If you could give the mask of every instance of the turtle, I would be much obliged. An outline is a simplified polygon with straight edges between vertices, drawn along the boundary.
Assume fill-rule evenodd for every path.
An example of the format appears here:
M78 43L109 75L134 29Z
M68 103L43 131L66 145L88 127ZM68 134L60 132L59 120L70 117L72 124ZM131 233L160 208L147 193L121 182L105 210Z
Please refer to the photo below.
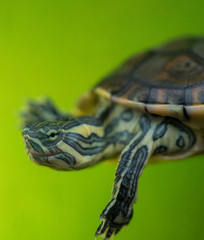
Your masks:
M43 102L29 101L27 110L22 114L24 127L22 131L27 153L33 162L58 170L77 170L89 167L106 159L110 159L119 156L119 160L116 172L110 201L105 208L100 216L101 222L94 237L100 236L104 239L111 238L121 230L123 226L128 225L133 215L133 205L136 201L137 197L138 180L148 162L153 162L157 159L166 160L176 160L181 159L204 152L204 37L188 37L175 39L161 46L132 57L126 61L111 74L104 78L79 100L78 109L75 116L64 113L57 108L52 101L47 99Z

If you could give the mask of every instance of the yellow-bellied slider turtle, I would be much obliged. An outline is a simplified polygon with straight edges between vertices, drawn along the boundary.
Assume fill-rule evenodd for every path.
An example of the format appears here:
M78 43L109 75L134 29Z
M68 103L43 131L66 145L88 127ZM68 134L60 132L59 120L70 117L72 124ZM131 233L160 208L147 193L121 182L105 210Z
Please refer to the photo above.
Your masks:
M26 145L27 152L31 160L38 164L61 170L73 170L85 168L105 159L111 158L121 154L115 177L111 200L102 213L101 218L102 222L97 230L96 235L100 235L105 239L109 238L118 232L123 226L128 224L133 214L133 204L136 200L138 179L151 156L155 155L165 159L176 159L200 153L204 151L204 75L204 38L187 38L174 41L162 47L132 58L125 63L116 71L101 82L91 91L80 100L79 109L85 115L74 117L60 113L49 101L41 104L30 102L28 111L24 113L24 124L31 123L23 129L23 135Z

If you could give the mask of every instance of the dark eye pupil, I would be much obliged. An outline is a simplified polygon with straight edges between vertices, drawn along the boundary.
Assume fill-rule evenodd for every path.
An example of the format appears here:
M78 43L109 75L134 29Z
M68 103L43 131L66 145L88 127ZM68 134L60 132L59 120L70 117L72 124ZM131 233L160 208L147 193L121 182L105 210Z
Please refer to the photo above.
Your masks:
M50 134L51 137L55 137L55 133L54 132Z

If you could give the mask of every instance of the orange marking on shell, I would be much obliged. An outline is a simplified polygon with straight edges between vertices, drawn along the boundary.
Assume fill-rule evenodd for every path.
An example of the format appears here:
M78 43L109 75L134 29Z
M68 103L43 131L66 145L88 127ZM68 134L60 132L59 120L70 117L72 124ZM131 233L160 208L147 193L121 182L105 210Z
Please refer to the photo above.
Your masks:
M170 76L169 76L168 72L163 72L165 71L162 72L156 76L152 78L152 82L159 82L162 81L160 82L166 81L167 78L169 81Z
M199 97L198 97L200 92L203 90L203 86L197 86L199 87L192 88L192 92L193 102L195 103L199 103L200 101L199 102Z
M158 89L157 94L157 101L158 103L162 103L166 93L166 89Z
M123 97L128 99L128 96L137 88L141 86L141 84L139 83L135 83L137 84L133 84L135 85L127 91L123 96Z

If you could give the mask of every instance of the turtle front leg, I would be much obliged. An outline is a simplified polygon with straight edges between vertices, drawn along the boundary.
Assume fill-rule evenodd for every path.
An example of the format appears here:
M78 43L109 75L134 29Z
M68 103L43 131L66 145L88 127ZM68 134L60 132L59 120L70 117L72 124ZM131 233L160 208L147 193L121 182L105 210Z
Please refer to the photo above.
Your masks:
M148 133L150 132L151 123L150 119L146 116L142 116L139 122L140 130L135 137L130 143L123 151L120 158L119 164L117 168L114 184L112 192L111 200L102 213L100 218L102 222L98 228L96 234L96 238L99 234L104 240L111 237L120 231L121 228L129 223L132 217L133 213L133 204L136 198L136 194L138 181L139 176L147 162L152 150L152 145L151 137Z
M24 127L32 123L44 121L66 121L70 119L71 117L71 115L63 113L59 110L49 98L46 98L40 101L31 100L27 101L27 103L24 110L20 112L20 114L22 121L22 127Z
M193 153L193 146L195 146L196 136L191 129L175 119L168 118L164 119L159 118L153 123L148 117L142 116L139 121L140 131L131 142L124 150L121 155L119 164L117 169L112 193L111 200L102 213L101 218L102 222L98 228L96 234L96 238L99 234L104 239L110 238L120 231L121 228L129 223L133 215L133 204L136 200L136 196L139 176L140 176L149 158L155 154L177 154L189 152L188 150Z

